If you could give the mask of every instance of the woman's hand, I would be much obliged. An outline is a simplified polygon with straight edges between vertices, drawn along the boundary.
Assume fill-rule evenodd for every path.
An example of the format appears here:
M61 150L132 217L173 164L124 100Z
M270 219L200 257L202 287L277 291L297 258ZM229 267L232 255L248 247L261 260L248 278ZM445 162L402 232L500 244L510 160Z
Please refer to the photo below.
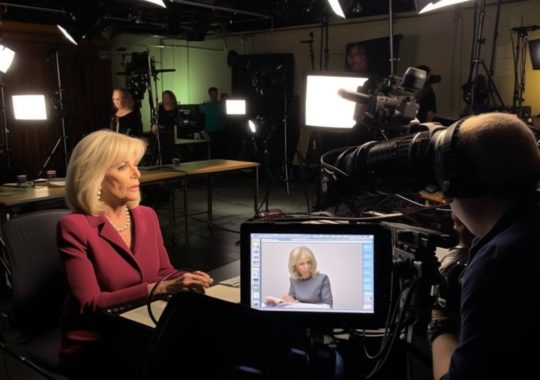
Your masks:
M198 293L204 293L206 288L207 288L213 283L213 279L206 273L201 271L196 271L192 272L186 272L176 277L169 280L165 280L161 282L155 291L155 295L164 294L174 294L183 291L190 291Z
M287 303L298 303L300 302L293 297L289 295L285 295L284 297L283 295L283 301Z

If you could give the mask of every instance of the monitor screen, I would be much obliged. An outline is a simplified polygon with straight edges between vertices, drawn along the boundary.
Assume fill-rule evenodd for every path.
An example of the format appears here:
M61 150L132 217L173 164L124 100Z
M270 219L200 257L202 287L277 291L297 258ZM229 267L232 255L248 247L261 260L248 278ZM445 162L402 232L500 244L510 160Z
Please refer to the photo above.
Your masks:
M350 129L354 127L357 122L354 120L355 102L342 98L337 92L341 89L355 91L365 83L368 78L353 76L350 72L345 75L341 74L326 75L318 74L311 74L307 76L306 85L306 94L305 115L306 125L312 127L322 127L332 129Z
M529 49L531 61L531 63L533 70L540 70L540 39L537 39L533 40L529 40L528 45L529 43Z
M388 306L388 286L391 275L391 237L389 231L379 225L369 224L313 224L243 223L241 230L241 295L242 303L258 310L275 314L305 327L327 327L374 328L384 326L385 316Z

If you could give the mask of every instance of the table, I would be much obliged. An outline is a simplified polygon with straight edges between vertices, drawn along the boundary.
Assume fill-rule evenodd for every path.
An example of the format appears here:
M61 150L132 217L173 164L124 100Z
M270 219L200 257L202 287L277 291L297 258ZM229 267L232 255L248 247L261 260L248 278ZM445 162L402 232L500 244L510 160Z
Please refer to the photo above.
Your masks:
M185 240L189 242L188 231L188 225L187 182L190 177L209 175L231 171L236 171L246 169L252 169L255 173L254 196L254 212L257 213L259 185L258 170L259 164L254 162L218 159L187 162L174 167L165 166L148 170L141 170L141 184L147 184L164 181L169 182L182 181L185 225ZM30 187L14 187L0 186L0 217L2 222L9 218L10 212L17 207L47 201L64 199L64 187L51 188L47 187L38 188ZM208 200L208 224L212 225L212 188L210 178L207 182ZM171 194L170 201L169 217L174 231L175 223L175 212L174 194Z
M186 146L202 144L207 144L207 158L210 159L211 157L210 140L204 139L192 139L180 138L176 138L175 141L175 145Z
M253 169L255 173L254 194L254 214L257 214L258 205L259 179L258 170L259 164L255 162L242 161L219 159L207 160L188 162L179 165L178 171L184 173L183 190L183 195L185 227L185 241L189 243L188 217L189 219L187 197L187 180L191 177L205 175L209 176L215 174L246 169ZM210 227L212 224L212 186L210 176L207 180L207 222ZM173 218L173 226L175 219Z
M240 260L235 261L230 263L209 272L210 275L214 280L215 285L207 289L206 294L209 296L235 303L240 303L240 288L223 285L219 283L225 281L232 277L240 276ZM155 324L151 319L148 312L147 305L144 305L120 314L121 317L140 324L153 328L155 328ZM151 306L154 316L158 321L168 302L159 300L153 302Z

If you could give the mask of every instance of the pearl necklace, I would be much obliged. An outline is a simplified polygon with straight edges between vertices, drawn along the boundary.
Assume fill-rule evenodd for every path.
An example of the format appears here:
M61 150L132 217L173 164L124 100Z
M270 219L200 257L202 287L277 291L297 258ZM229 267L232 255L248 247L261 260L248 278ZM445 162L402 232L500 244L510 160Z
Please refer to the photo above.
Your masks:
M123 206L125 207L126 223L121 227L117 227L108 216L107 218L108 220L112 226L117 232L121 233L127 230L131 225L131 218L129 210L127 206Z

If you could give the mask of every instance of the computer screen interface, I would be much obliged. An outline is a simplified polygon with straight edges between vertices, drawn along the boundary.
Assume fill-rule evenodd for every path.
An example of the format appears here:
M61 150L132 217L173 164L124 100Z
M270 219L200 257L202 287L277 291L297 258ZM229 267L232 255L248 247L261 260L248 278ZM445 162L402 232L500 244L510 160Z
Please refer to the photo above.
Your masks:
M271 225L266 232L264 227L252 227L250 232L243 239L246 246L242 251L242 302L255 309L302 321L306 325L335 325L334 327L356 324L359 329L364 325L378 325L382 323L381 315L386 291L385 281L389 279L390 270L384 263L391 254L389 249L382 249L390 245L390 237L377 227L355 228L350 226L340 229L327 226L319 227L303 225L300 230L289 232L282 225L276 230ZM387 237L386 242L381 236Z

